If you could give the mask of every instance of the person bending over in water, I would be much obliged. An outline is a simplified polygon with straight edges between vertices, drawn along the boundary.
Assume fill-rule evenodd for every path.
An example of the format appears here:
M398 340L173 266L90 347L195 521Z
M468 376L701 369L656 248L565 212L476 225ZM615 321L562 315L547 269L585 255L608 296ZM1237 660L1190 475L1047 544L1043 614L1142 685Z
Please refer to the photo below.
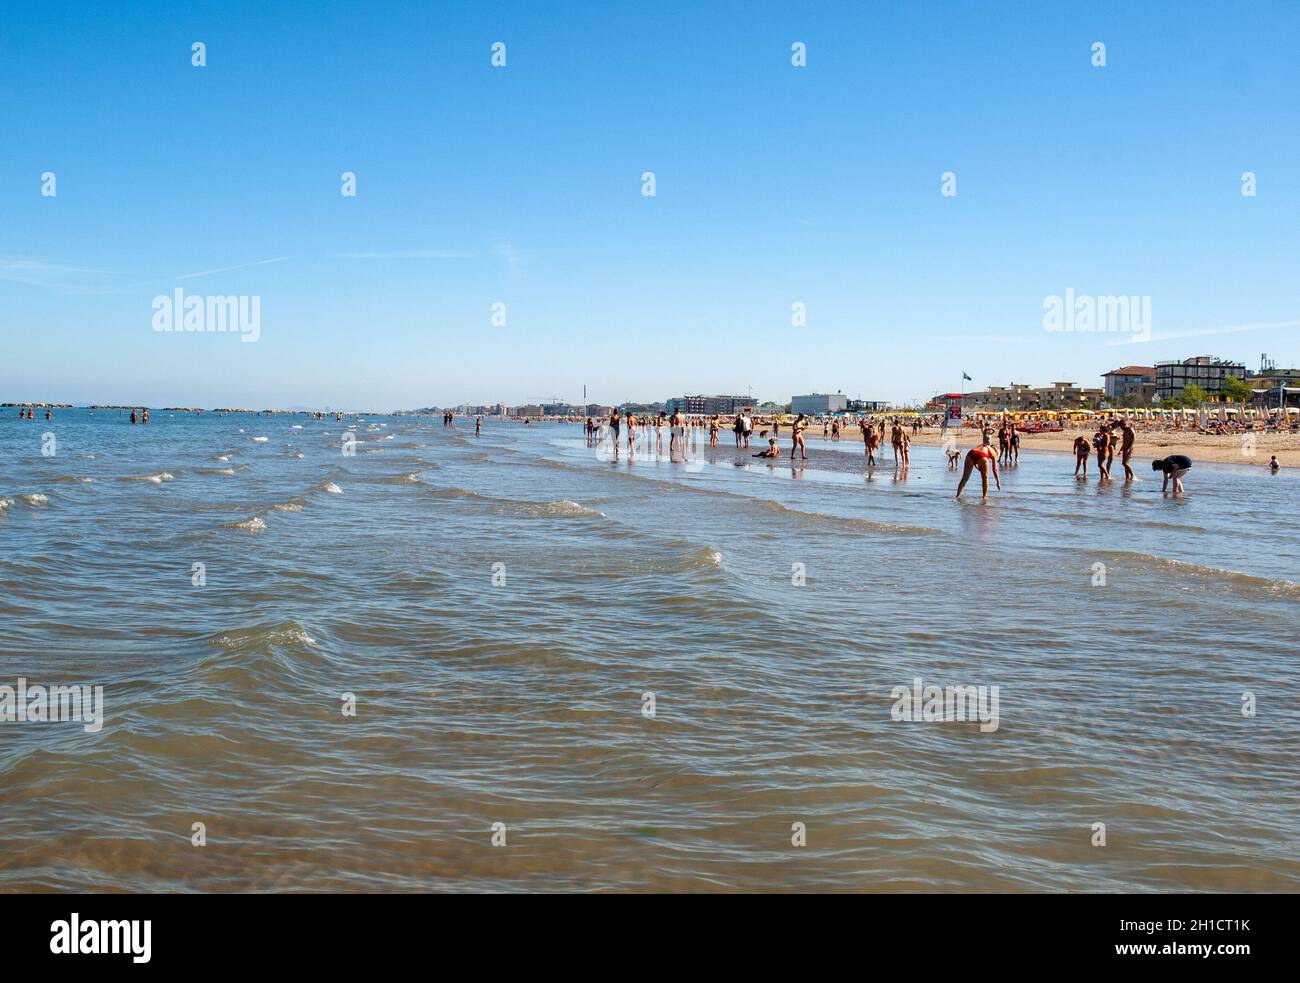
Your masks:
M803 460L807 460L806 448L803 433L806 426L804 414L800 413L797 417L792 426L792 443L790 459L793 460L797 449L801 451Z
M1192 467L1192 461L1186 455L1172 455L1163 459L1152 461L1152 470L1164 472L1164 481L1161 492L1167 491L1171 480L1174 486L1173 490L1175 495L1181 494L1184 490L1181 479Z
M961 458L960 450L955 450L946 451L948 462L948 470L957 471Z
M997 490L1001 490L996 451L990 446L986 444L982 444L971 449L966 456L963 474L960 480L955 497L960 498L964 488L970 477L973 470L978 469L981 475L982 483L982 498L987 498L989 471L991 467Z
M751 456L759 458L779 458L779 449L775 438L769 438L769 445L767 449Z

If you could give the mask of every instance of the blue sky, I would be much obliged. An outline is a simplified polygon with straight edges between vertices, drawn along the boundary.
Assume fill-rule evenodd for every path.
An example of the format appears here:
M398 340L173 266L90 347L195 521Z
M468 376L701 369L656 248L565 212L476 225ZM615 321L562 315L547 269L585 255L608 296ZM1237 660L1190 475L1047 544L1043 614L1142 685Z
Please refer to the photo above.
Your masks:
M964 369L976 385L1072 380L1091 385L1115 366L1204 353L1300 364L1297 246L1300 242L1300 4L987 3L357 4L6 4L0 22L4 152L0 154L0 399L387 408L547 397L653 400L684 392L748 392L765 399L818 390L902 401L957 387ZM1123 335L1046 333L1042 299L1072 287L1078 294L1151 296L1153 339L1133 345ZM152 299L175 292L261 297L261 339L152 331ZM340 195L340 174L357 173L357 197ZM492 42L507 44L507 67L491 67ZM1241 196L1241 173L1257 174L1257 197ZM192 42L206 43L207 67L191 66ZM790 65L793 42L807 44L807 67ZM43 172L56 173L57 197L40 195ZM791 326L792 303L806 304L808 326ZM943 172L956 173L957 196L940 195ZM1106 43L1106 67L1090 64L1093 41ZM656 197L641 195L642 172L656 173ZM506 304L506 326L490 324L492 304Z

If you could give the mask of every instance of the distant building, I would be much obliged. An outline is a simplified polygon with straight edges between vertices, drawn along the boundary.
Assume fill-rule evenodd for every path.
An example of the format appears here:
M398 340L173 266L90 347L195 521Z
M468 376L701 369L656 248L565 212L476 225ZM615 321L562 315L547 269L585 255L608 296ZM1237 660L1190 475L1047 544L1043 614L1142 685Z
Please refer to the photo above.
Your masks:
M1039 408L1041 390L1037 390L1027 384L1018 384L1013 382L1005 386L991 386L986 390L974 394L976 405L987 409L1017 412L1031 411Z
M852 399L848 401L847 408L850 412L869 413L877 413L882 412L887 409L889 405L887 401L880 401Z
M734 415L747 407L753 407L754 403L750 396L723 395L708 396L700 395L688 395L669 398L664 405L667 412L671 413L680 408L683 413L698 415Z
M1103 388L1078 387L1072 382L1054 382L1048 387L1038 388L1034 390L1038 397L1036 409L1076 410L1097 408L1106 396Z
M927 404L927 408L937 410L946 410L956 407L973 407L977 405L977 393L945 393L934 396Z
M1130 403L1134 405L1148 405L1156 392L1157 373L1154 366L1129 365L1104 373L1106 399L1113 404Z
M791 398L791 412L795 414L817 415L828 413L841 412L847 410L848 400L842 393L830 394L815 394L796 395Z
M1293 407L1300 406L1300 369L1279 369L1270 361L1262 359L1261 369L1257 371L1248 371L1245 380L1251 387L1253 391L1252 405L1267 409L1276 409L1280 406Z
M1195 384L1211 395L1217 394L1222 388L1225 378L1232 377L1243 379L1247 376L1244 363L1228 361L1205 355L1177 361L1163 361L1156 364L1156 394L1162 401L1180 395L1186 386Z

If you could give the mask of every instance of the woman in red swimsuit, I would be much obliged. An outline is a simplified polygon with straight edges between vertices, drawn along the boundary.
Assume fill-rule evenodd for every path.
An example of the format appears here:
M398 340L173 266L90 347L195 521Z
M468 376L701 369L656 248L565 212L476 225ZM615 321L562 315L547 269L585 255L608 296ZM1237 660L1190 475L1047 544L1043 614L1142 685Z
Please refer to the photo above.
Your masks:
M984 444L980 444L969 451L965 457L964 471L956 492L956 497L960 498L962 492L974 469L978 468L981 474L983 494L981 498L987 498L989 471L991 467L997 490L1001 490L1000 479L997 462L997 454L991 446Z

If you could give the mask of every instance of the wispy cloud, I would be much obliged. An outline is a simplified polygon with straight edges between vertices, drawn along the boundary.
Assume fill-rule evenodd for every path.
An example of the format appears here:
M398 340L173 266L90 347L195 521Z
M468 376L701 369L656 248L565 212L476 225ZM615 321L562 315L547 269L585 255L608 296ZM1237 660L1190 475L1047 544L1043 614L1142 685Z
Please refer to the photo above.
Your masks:
M1300 327L1300 321L1284 321L1280 322L1260 322L1172 332L1152 332L1147 335L1139 335L1135 334L1123 336L1107 343L1107 347L1127 346L1131 345L1188 338L1218 336L1257 331L1295 328Z
M935 340L941 342L973 342L991 344L1028 345L1042 339L992 334L983 335L951 335L939 336Z
M402 250L337 253L336 258L364 260L433 260L474 258L476 254L470 251L438 249L429 249L425 250Z
M0 256L0 280L27 285L44 287L75 292L101 292L105 289L102 278L127 275L121 272L91 268L38 258L11 256Z
M292 257L282 256L219 268L180 275L170 278L176 280L187 280L228 272L283 262Z

